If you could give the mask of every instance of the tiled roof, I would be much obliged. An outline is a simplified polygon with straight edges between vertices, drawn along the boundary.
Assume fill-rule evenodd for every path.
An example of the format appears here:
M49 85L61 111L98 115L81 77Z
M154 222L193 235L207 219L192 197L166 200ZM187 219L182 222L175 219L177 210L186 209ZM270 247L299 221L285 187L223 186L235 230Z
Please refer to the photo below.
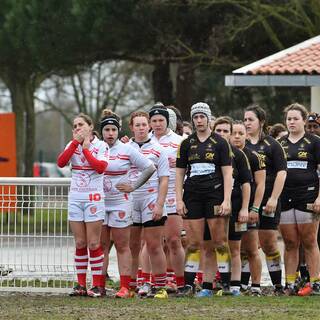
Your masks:
M232 73L240 74L255 75L297 75L301 74L314 75L320 75L320 36L313 38L263 59L242 68L236 70Z

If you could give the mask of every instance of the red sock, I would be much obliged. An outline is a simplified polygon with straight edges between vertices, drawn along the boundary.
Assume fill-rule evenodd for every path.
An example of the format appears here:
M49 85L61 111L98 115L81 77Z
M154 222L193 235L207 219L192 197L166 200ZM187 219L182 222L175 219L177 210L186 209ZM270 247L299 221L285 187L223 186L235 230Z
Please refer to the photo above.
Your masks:
M168 267L166 275L166 281L169 282L174 282L175 280L175 274L173 269L169 269Z
M152 285L155 284L155 279L153 273L151 276L151 281L150 281Z
M136 290L137 286L137 279L131 278L130 281L130 290L134 290L132 291Z
M202 271L198 271L196 274L197 279L199 284L202 284L203 282L203 272Z
M185 281L184 276L176 276L176 281L178 289L180 287L184 287L185 285Z
M77 276L78 284L84 287L86 287L86 277L88 265L88 255L87 248L79 248L81 249L76 248L75 255L75 264Z
M131 276L127 275L120 275L120 288L124 287L128 289L130 288L130 284Z
M100 279L101 279L100 287L105 288L106 276L106 274L102 274Z
M164 274L158 274L154 275L154 284L156 288L164 288L166 283L166 273L162 273Z
M150 281L151 274L149 273L142 272L142 276L143 280L142 282L143 284L147 282L151 282Z
M143 282L143 280L142 269L140 268L138 269L137 278L137 285L141 286Z
M90 250L89 248L90 258L90 262L92 277L92 285L93 287L100 286L101 284L101 279L103 262L104 258L103 251L101 247L99 247L99 248L95 250Z

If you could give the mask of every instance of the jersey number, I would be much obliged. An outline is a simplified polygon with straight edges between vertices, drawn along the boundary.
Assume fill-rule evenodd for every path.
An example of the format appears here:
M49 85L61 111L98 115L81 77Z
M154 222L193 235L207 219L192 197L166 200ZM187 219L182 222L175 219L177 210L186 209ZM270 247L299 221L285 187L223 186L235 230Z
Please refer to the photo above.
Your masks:
M89 194L89 200L92 201L100 201L101 199L101 195L98 193L94 193L96 194Z

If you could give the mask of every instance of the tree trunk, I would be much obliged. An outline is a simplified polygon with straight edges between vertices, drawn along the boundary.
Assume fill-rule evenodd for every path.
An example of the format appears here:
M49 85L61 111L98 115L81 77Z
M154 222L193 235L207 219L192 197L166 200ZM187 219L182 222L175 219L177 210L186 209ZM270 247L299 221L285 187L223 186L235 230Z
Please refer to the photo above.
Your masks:
M153 86L154 99L161 102L165 105L173 104L173 96L172 94L173 88L170 76L170 63L164 62L163 63L159 63L155 64L154 70L152 74Z
M181 112L184 120L189 121L190 119L190 109L192 105L195 101L194 100L194 83L195 79L194 70L194 65L188 64L180 63L178 67L176 82L176 106Z
M33 167L35 147L35 125L34 102L33 96L35 90L31 80L29 79L10 79L9 82L7 77L6 83L11 95L12 109L16 116L16 134L17 156L17 176L33 176Z

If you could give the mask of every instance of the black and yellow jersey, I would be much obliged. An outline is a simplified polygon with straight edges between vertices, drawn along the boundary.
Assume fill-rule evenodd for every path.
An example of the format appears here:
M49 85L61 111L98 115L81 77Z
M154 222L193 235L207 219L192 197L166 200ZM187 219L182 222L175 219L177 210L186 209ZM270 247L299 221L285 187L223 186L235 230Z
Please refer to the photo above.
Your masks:
M232 154L230 146L226 140L213 132L204 142L200 141L195 132L182 141L177 153L176 168L185 168L187 177L184 186L185 191L198 192L211 192L223 185L223 178L221 170L221 166L231 166L232 162L231 158Z
M232 146L231 148L232 152L232 156L233 178L233 182L232 197L241 197L242 195L241 189L241 185L245 183L251 183L252 181L252 175L250 165L247 157L244 152L237 148Z
M286 160L285 153L279 142L270 136L266 136L260 140L256 144L252 144L249 140L246 144L246 147L255 152L259 154L260 161L264 161L266 168L266 190L273 189L273 185L277 174L280 171L287 170L287 164Z
M306 133L300 140L294 143L290 141L288 136L285 136L280 139L279 142L283 148L286 154L287 160L287 170L288 174L285 183L285 187L296 188L306 186L319 186L319 180L317 170L317 168L320 163L320 139L318 136Z

